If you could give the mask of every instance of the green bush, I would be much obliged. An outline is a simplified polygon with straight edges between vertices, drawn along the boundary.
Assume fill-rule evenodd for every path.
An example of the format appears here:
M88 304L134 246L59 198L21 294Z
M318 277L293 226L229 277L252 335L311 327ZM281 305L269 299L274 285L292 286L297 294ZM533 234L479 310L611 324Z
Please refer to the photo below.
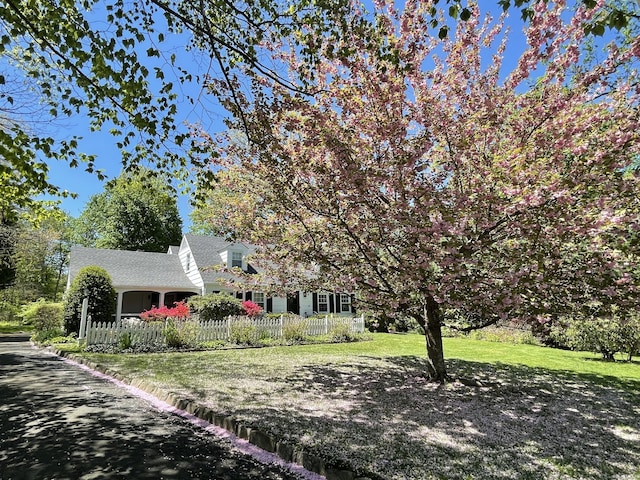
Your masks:
M357 341L359 337L358 334L352 333L349 325L345 324L338 324L333 327L329 333L328 338L330 342L335 343L345 343Z
M398 314L392 317L384 314L376 312L376 313L365 314L365 329L371 332L377 332L381 333L396 332L405 333L410 332L415 333L424 334L424 330L422 328L414 318L404 314Z
M235 320L231 322L230 329L230 342L241 345L257 346L262 344L264 340L270 338L269 330L259 328L249 320Z
M0 322L16 322L20 321L20 313L22 308L21 304L23 303L23 297L16 287L11 287L0 290Z
M202 296L193 296L188 299L187 303L192 314L197 315L201 321L220 320L230 316L243 314L241 301L230 295L225 293L215 293Z
M628 361L640 353L640 317L637 312L622 312L617 309L613 310L607 317L581 317L570 319L562 318L553 328L551 336L557 343L566 345L570 348L598 353L608 360L614 360L615 354L620 353L626 354Z
M119 349L122 350L131 349L134 345L135 344L134 337L130 332L124 332L120 334L120 335L118 343Z
M486 327L482 329L475 330L469 333L469 338L480 340L495 342L518 344L538 345L539 343L533 333L529 330L516 328L500 327Z
M32 336L32 340L45 345L77 344L77 339L74 335L66 336L59 335L57 336L51 336L47 338L40 340L37 334ZM38 340L35 339L38 338Z
M34 330L33 340L40 343L50 338L62 335L63 311L63 304L47 302L44 299L40 299L25 306L22 310L20 314L24 322L32 325Z
M80 270L65 295L64 302L64 328L67 333L78 333L80 326L83 298L88 297L88 313L93 321L104 322L111 322L116 309L116 292L112 285L110 277L105 269L95 266L87 266Z
M188 320L168 318L163 333L167 346L176 348L185 347L193 347L196 345L196 341L199 329L198 323L192 320Z
M307 338L308 322L306 319L299 317L289 317L284 319L282 331L283 339L287 342L291 342L296 343L305 341Z

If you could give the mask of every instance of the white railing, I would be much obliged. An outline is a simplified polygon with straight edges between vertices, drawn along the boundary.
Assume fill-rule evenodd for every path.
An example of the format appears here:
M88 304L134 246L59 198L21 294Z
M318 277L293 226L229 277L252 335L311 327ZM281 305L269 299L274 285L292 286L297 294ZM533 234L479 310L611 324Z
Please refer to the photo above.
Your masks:
M198 325L196 339L197 343L212 341L230 341L234 326L243 325L249 325L274 338L281 338L285 327L290 324L301 323L306 327L306 334L310 336L325 335L340 325L348 325L350 333L362 333L365 329L364 316L356 317L348 317L332 316L305 318L288 315L282 315L278 317L250 317L244 316L228 317L223 320L200 322L196 320ZM86 345L101 344L118 344L124 335L128 335L139 344L164 343L163 330L165 326L162 322L145 322L135 319L124 319L117 322L98 322L88 321L85 334Z

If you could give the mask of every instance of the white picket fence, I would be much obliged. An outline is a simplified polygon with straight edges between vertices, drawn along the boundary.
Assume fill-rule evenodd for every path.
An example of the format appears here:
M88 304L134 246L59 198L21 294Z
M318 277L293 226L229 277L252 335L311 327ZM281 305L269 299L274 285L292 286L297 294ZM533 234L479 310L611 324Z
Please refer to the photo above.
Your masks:
M347 325L351 333L362 333L365 329L364 317L348 317L332 316L305 318L287 315L282 315L278 317L260 317L256 318L243 316L229 317L223 320L215 321L198 322L196 342L221 341L230 341L234 326L250 325L269 336L275 338L281 338L285 327L290 324L303 322L306 327L306 335L313 336L327 334L340 325ZM86 345L103 344L118 344L123 335L130 335L136 343L151 344L165 342L162 333L165 326L162 322L145 322L132 319L125 319L117 322L98 322L88 321L85 334Z

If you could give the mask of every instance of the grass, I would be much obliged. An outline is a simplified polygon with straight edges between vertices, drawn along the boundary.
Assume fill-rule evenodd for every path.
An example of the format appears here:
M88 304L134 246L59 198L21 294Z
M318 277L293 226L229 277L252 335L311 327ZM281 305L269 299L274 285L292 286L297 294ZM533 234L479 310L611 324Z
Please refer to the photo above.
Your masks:
M23 323L19 322L4 321L0 321L0 334L26 333L30 333L33 330L31 325L24 325Z
M209 351L188 353L131 355L81 354L131 378L140 377L170 391L196 399L215 410L235 415L241 422L258 427L372 478L397 479L640 479L640 363L602 362L596 355L533 346L498 343L460 338L446 338L444 346L450 374L484 381L487 387L475 388L456 383L441 386L430 383L425 379L424 338L420 336L375 334L372 340L358 343Z

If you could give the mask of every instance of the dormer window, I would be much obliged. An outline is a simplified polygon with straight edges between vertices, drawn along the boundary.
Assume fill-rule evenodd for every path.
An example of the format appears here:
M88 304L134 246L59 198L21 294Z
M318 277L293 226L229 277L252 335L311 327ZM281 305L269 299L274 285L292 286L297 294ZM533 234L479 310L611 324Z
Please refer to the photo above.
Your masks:
M235 267L242 268L242 253L240 252L232 252L231 267Z
M189 272L191 268L191 254L189 253L187 253L186 260L186 272Z

